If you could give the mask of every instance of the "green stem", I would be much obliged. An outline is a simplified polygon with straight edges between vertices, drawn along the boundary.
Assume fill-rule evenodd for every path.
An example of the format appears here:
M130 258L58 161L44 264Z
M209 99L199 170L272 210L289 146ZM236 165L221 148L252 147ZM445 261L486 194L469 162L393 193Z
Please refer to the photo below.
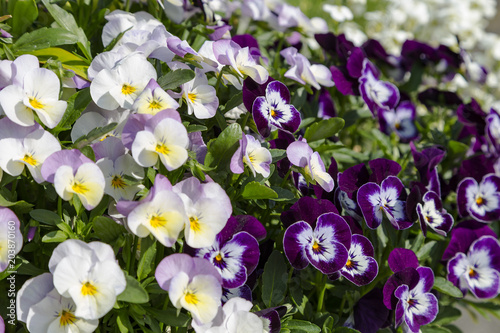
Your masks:
M58 196L57 211L60 218L62 219L62 198L59 196Z
M282 183L281 183L280 187L284 187L284 186L292 171L292 169L290 168L283 179Z
M320 283L317 285L318 297L317 311L318 313L323 311L324 305L324 297L326 289L326 275L321 273L322 272L318 272L320 275L319 279L318 279Z
M131 252L128 258L127 259L127 271L129 275L133 276L133 274L131 274L131 270L133 267L133 262L135 258L136 249L138 244L138 237L132 236L133 238L131 250Z
M344 295L341 302L339 314L338 313L339 317L342 317L343 313L346 300L346 296L344 293Z
M222 76L225 69L225 67L222 67L222 68L217 77L216 86L215 84L216 91L216 95L218 95L218 91L220 86L220 84L222 80Z

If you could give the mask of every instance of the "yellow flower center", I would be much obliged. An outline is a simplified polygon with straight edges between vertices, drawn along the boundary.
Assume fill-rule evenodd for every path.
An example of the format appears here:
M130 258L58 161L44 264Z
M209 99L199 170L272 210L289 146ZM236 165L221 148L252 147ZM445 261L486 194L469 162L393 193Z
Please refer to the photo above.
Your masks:
M166 223L166 219L160 216L154 215L153 215L150 220L150 225L154 228L163 227Z
M274 108L271 108L270 113L271 117L275 118L277 117L277 113Z
M191 304L196 305L199 301L195 294L188 291L185 295L185 301L189 304Z
M215 261L218 263L222 262L222 257L220 253L219 252L215 258Z
M198 96L194 93L188 93L188 99L193 103L194 103L197 97Z
M400 128L401 130L401 125L398 121L396 124L395 122L395 128L399 130Z
M43 109L44 107L44 106L40 101L35 98L29 98L29 102L32 107L36 109Z
M121 91L123 95L129 95L133 93L137 90L136 87L132 86L128 84L123 84L122 87Z
M479 196L479 197L476 198L476 204L478 205L482 205L484 203L484 199L483 198Z
M116 175L112 178L111 182L111 186L116 189L117 188L124 189L126 186L126 184L122 177L118 175Z
M475 271L471 268L469 271L469 273L468 273L470 278L475 278L477 276L477 272Z
M35 166L39 163L38 162L37 160L33 158L33 156L29 154L25 154L23 158L23 161L30 165Z
M321 251L321 245L315 240L312 246L313 252L317 253Z
M60 315L60 326L65 326L70 324L74 324L74 323L76 319L73 313L69 311L63 310Z
M76 193L81 194L83 194L89 191L89 190L86 186L81 183L75 181L72 186L72 190Z
M89 282L83 283L81 291L82 295L87 296L95 296L93 295L97 294L97 288Z
M170 151L165 144L161 143L163 144L157 144L155 148L156 152L161 153L159 154L167 155L169 152Z
M353 268L354 266L353 262L349 259L348 260L346 264L346 268Z
M199 232L201 229L199 221L197 217L195 216L193 216L189 218L190 224L190 228L195 232Z
M163 108L161 103L158 101L154 99L149 103L149 109L155 110L159 110Z

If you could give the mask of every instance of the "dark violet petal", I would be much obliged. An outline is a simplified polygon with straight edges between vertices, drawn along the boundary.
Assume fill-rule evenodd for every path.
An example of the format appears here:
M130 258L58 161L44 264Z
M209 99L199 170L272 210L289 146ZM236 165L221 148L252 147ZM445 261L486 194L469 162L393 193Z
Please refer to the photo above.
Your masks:
M289 210L285 211L281 214L281 220L286 228L298 221L305 221L310 224L314 228L316 225L316 221L321 214L332 212L338 214L337 209L333 203L327 200L321 200L315 199L311 197L301 197L296 203L291 206Z
M374 288L368 293L359 299L359 300L353 309L354 313L354 328L363 333L376 333L388 320L390 312L384 305L383 300L383 294L382 290L378 288Z
M269 112L268 108L269 106L264 96L258 96L254 101L252 108L252 115L260 135L261 134L264 137L268 137L271 131L269 120Z
M414 288L418 284L419 278L419 274L415 268L408 267L390 276L384 286L383 290L384 298L383 296L385 306L390 310L395 309L398 299L394 296L394 292L399 286L404 284L409 286L410 290Z
M347 72L347 69L333 66L330 66L330 70L332 74L332 79L335 84L335 86L340 93L344 95L359 95L359 85L358 80L350 77Z
M339 215L335 213L325 213L318 217L315 232L319 232L320 229L329 229L324 233L326 234L328 230L331 232L334 237L334 240L344 245L348 249L351 244L351 231L349 226L345 220Z
M302 269L308 266L309 262L305 254L305 250L301 240L311 238L313 237L313 231L310 225L302 220L291 225L285 232L283 240L283 245L285 254L291 265L296 269Z
M409 291L409 287L405 284L401 285L395 290L394 294L397 299L398 297L398 302L396 306L395 317L395 324L396 326L400 326L405 318L404 304L407 300L405 299L408 297Z
M322 89L318 99L318 118L328 119L329 118L336 117L337 113L333 100L329 91L325 89Z
M259 84L252 79L251 77L247 77L243 82L242 94L243 98L243 102L247 110L250 112L252 111L252 107L254 102L257 97L261 96L265 97L267 85L274 80L272 77L269 77L267 82L263 84Z
M360 234L353 234L352 237L351 243L351 247L355 244L360 247L361 250L363 255L373 257L374 255L374 249L372 244L370 240L366 237Z
M474 179L469 177L462 180L459 184L457 188L457 206L459 214L463 217L470 215L467 208L473 203L469 203L467 197L466 193L469 188L476 189L474 192L477 193L478 183Z
M231 39L243 48L245 47L254 48L259 48L259 46L258 42L252 35L248 34L243 34L239 35L234 35Z
M427 189L436 193L441 196L441 184L439 178L439 174L436 166L432 170L428 172L428 182Z
M358 204L361 210L368 227L371 229L375 229L381 224L383 215L381 209L377 203L380 198L380 193L381 191L379 185L372 183L367 183L359 188L357 198Z
M357 165L350 167L341 174L338 177L339 188L343 191L346 192L351 199L353 198L353 195L361 186L369 181L369 175L367 167L362 163Z
M230 289L222 288L222 302L225 303L230 299L236 297L240 297L251 302L252 302L252 294L251 290L249 286L245 284L237 288Z
M479 183L486 174L495 173L494 167L494 163L498 159L494 156L487 157L483 153L472 157L463 161L460 169L459 174L463 177L471 177L475 179Z
M306 248L305 252L308 260L313 266L324 274L331 274L339 270L344 267L347 261L348 257L348 252L344 245L340 243L334 241L330 241L326 239L320 245L323 249L316 252L312 246Z
M417 214L416 208L417 204L421 201L421 195L420 188L417 186L413 186L410 192L406 201L406 214L410 221L416 221L418 217Z
M419 280L420 278L418 285L413 289L421 293L425 293L429 292L432 288L434 284L434 273L432 269L428 267L419 267L418 266L417 271L419 274Z
M349 226L354 237L355 234L362 235L363 233L362 227L356 219L350 216L342 216ZM361 212L358 213L361 215Z
M258 241L263 240L266 236L266 229L258 219L250 215L239 215L230 217L222 231L217 235L217 240L222 244L226 242L235 234L241 231L245 231L257 239Z
M266 92L266 98L271 105L273 105L273 102L281 102L285 104L289 104L290 102L290 93L287 87L282 82L278 81L272 81L267 85ZM279 100L278 98L279 95Z
M432 112L432 107L437 105L442 106L456 107L463 103L461 99L455 92L445 91L439 90L435 88L428 88L418 94L418 100L423 104Z
M341 270L341 274L347 279L353 283L357 286L362 286L366 285L370 283L375 279L378 274L378 264L373 257L364 256L360 256L354 260L348 260L347 265Z
M339 279L342 275L340 270L338 271L331 273L333 274L328 274L328 279L332 281L335 281Z
M418 258L412 250L401 248L395 248L389 255L388 259L388 263L391 270L396 273L403 270L407 268L415 268L419 267Z
M390 176L397 176L401 170L401 166L397 162L382 158L369 161L369 166L372 172L369 181L374 182L378 184L381 184L383 180Z
M277 311L275 310L268 311L264 310L257 312L254 313L262 318L266 318L269 322L269 326L265 328L265 331L271 333L279 333L281 330L281 322L280 317Z
M358 47L356 47L351 50L351 54L347 62L347 69L350 76L354 78L359 78L362 74L363 66L363 62L365 58L365 56L362 49Z
M257 240L251 235L245 231L241 231L234 235L234 236L228 243L224 244L223 249L229 244L234 244L238 248L244 248L244 250L241 259L242 264L246 269L247 274L251 274L257 266L259 260L260 254L259 246Z
M433 321L436 317L438 312L438 301L435 295L431 293L427 293L418 296L418 304L422 304L419 308L420 312L413 313L411 322L408 317L405 320L408 326L412 332L420 332L420 326L428 324Z
M452 259L448 261L447 266L447 273L448 271L447 279L451 282L462 291L463 295L465 296L467 290L465 285L461 285L461 276L467 273L465 269L469 263L467 257L464 253L459 252L455 254L455 255Z
M271 123L279 128L288 132L293 133L297 130L301 122L301 118L300 114L293 105L287 105L286 107L280 110L284 113L282 119L279 121L271 116ZM285 121L283 119L289 119Z
M488 257L489 267L490 267L500 272L500 244L498 240L494 237L486 235L488 236L483 236L474 242L471 246L470 253L479 252L488 253Z

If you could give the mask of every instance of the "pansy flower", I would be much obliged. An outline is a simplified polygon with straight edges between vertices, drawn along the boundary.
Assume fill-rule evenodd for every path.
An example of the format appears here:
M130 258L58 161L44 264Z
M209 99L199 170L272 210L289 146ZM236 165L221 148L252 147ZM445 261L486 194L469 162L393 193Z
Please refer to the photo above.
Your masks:
M231 159L230 169L233 173L240 174L244 172L244 166L245 164L250 168L255 178L256 172L267 178L270 174L270 165L272 161L272 156L268 149L262 147L259 141L252 136L243 134L242 138L240 141L240 145Z
M466 216L470 215L475 219L481 222L491 222L500 219L500 177L493 174L489 174L483 177L482 181L478 184L476 180L470 177L463 179L459 184L457 190L457 201L459 214L462 216Z
M299 221L291 225L285 232L283 242L284 250L285 254L292 266L296 269L304 269L310 264L320 271L325 274L331 274L341 269L346 265L348 258L348 249L351 243L351 231L346 221L340 216L334 213L326 213L318 217L314 231L310 223L303 221Z
M268 137L272 129L275 128L281 129L292 133L296 131L300 125L301 119L300 114L293 105L290 104L290 93L287 87L282 83L278 81L273 81L268 84L266 88L266 96L258 96L253 103L252 110L252 114L258 130L263 137Z
M363 64L362 74L359 78L360 86L359 84L360 93L371 112L375 115L377 114L379 110L393 110L399 101L400 96L398 88L391 83L379 80L379 73L377 69L369 60L365 58Z
M466 254L459 251L447 264L448 280L460 289L465 296L468 288L477 298L492 298L498 296L500 285L500 244L498 240L492 236L486 235L474 241Z
M427 226L431 227L435 232L445 237L451 229L453 225L454 220L452 216L443 208L441 200L439 196L434 192L430 191L425 193L422 199L424 204L418 202L417 207L417 212L423 234L426 236L427 232Z
M353 283L358 286L366 285L374 280L378 273L378 264L374 258L374 249L369 239L362 235L354 234L351 240L351 245L348 252L348 258L344 267L340 270L340 274Z
M394 227L399 230L405 229L411 227L412 223L406 215L406 204L404 200L406 196L405 188L401 181L396 176L388 176L380 185L370 182L365 184L359 188L357 199L362 212L368 227L375 230L381 223L384 215L386 216Z
M139 113L145 113L154 115L163 110L168 109L177 109L179 105L171 96L164 91L154 79L151 79L142 92L138 96L131 108Z
M19 219L13 211L5 207L0 207L0 272L5 271L9 266L9 259L12 258L12 254L17 254L21 251L23 244L23 237L20 229L21 225ZM12 261L10 263L12 266Z
M318 152L313 152L312 148L305 141L297 141L290 144L287 149L287 156L291 163L299 168L303 168L305 177L308 182L318 183L325 191L330 192L334 189L334 181L330 174L326 172L324 164Z
M381 109L379 120L382 131L387 134L393 132L398 135L402 142L407 142L415 139L418 135L418 131L415 124L416 112L415 105L409 101L404 101L395 109L385 110Z
M207 324L213 320L216 316L221 303L222 290L221 287L221 277L213 265L206 260L201 258L193 258L186 254L182 254L176 253L164 258L158 265L155 272L156 279L161 288L168 291L170 300L177 309L184 308L191 312L196 324L201 325Z

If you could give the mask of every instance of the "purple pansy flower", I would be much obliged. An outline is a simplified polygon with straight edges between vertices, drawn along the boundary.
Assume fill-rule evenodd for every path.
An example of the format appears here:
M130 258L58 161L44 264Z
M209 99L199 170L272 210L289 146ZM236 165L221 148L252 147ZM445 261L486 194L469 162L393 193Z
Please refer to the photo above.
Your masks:
M410 146L415 166L419 173L420 177L420 182L422 186L426 188L430 191L433 191L439 195L441 194L439 178L437 169L437 165L443 160L447 152L442 148L438 146L429 147L424 149L420 152L417 150L413 142L410 142Z
M308 266L310 263L324 274L331 274L339 270L346 265L348 258L348 251L351 241L351 231L346 221L340 216L334 213L326 213L318 217L315 229L313 230L310 224L304 221L300 221L293 224L285 231L283 242L285 254L293 267L300 270Z
M381 224L384 213L394 227L399 230L405 229L411 227L412 223L406 215L406 204L403 200L407 197L404 186L399 178L393 176L389 176L379 185L371 182L367 183L360 187L357 198L360 207L368 227L372 229L376 229Z
M500 115L493 109L491 109L489 114L486 118L486 130L488 141L492 148L492 153L499 155L500 153Z
M278 81L273 81L267 85L266 92L266 96L260 96L255 99L252 108L252 114L258 130L263 137L268 137L273 127L278 128L292 133L296 131L300 125L301 119L300 114L293 105L290 104L290 93L287 87L282 83Z
M449 280L462 291L465 296L468 287L477 298L492 298L497 296L499 292L500 282L500 244L498 240L492 236L486 235L474 241L471 246L467 254L460 252L455 255L448 263L447 268Z
M382 300L383 296L382 290L378 288L374 288L362 297L359 300L353 308L353 312L349 317L344 325L345 326L356 329L361 332L366 333L376 333L381 328L390 324L389 316L390 312L384 305Z
M458 186L457 191L457 201L459 213L462 216L466 216L470 215L475 219L481 222L491 222L500 219L500 177L493 174L489 174L483 177L482 181L478 184L476 180L470 177L463 179Z
M395 248L389 255L388 260L389 268L395 273L389 277L383 288L383 302L386 307L391 310L395 309L399 299L394 295L395 290L400 286L404 284L409 286L412 290L418 283L419 279L419 275L416 269L419 267L418 258L412 250L401 248Z
M453 225L454 220L452 216L443 208L441 200L439 196L435 192L429 191L424 194L423 198L423 205L420 203L417 204L417 212L423 234L426 236L427 232L427 225L431 227L435 232L445 237L451 229Z
M302 197L293 204L288 210L284 211L281 215L281 220L286 228L287 228L297 221L304 221L308 223L313 227L315 227L315 224L319 216L323 215L323 214L332 212L338 214L337 208L335 206L331 201L327 200L321 200L306 196L307 197Z
M378 265L375 259L373 258L374 252L373 246L369 240L369 239L361 235L356 234L352 235L351 244L348 253L348 257L346 265L340 270L340 274L353 283L358 286L366 285L373 281L378 273Z
M431 268L425 267L419 267L415 270L418 272L419 278L417 285L412 288L405 284L401 285L396 289L394 294L399 300L396 306L395 318L397 327L404 322L405 322L411 332L418 333L420 330L420 326L428 324L436 318L438 311L438 301L435 295L429 292L431 290L434 283L434 274Z
M368 59L364 59L363 64L362 74L359 78L360 85L359 87L361 95L371 112L375 115L377 114L379 110L387 110L394 109L399 101L400 96L398 88L391 83L379 80L379 74L377 69Z
M415 139L418 135L418 131L415 124L416 112L415 105L409 101L403 101L394 111L393 109L387 110L380 110L380 118L379 118L381 129L384 133L389 134L394 131L404 143Z

